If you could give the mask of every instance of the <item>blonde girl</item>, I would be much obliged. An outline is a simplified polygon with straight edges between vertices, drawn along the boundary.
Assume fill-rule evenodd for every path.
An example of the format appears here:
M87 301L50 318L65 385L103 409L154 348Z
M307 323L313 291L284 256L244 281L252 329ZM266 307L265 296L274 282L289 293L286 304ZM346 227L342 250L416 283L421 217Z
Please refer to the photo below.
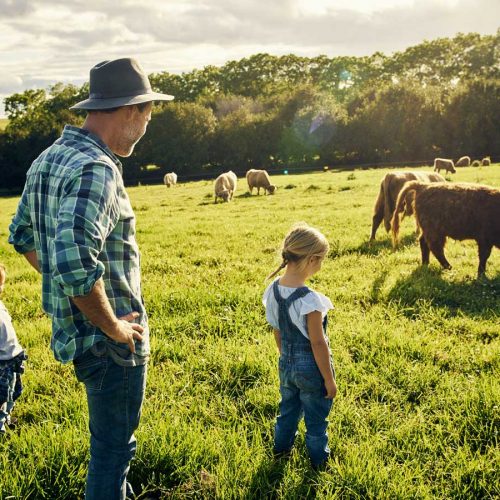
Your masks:
M275 425L274 452L276 456L288 455L293 446L299 421L303 415L306 427L306 444L312 465L315 469L324 467L329 456L327 429L327 418L337 391L333 366L326 331L328 310L333 308L331 301L324 295L305 286L305 281L319 271L323 261L329 250L328 242L322 233L304 223L300 223L291 229L285 238L281 250L282 263L268 278L272 278L284 268L284 273L270 284L264 292L263 303L266 309L266 318L274 330L276 342L280 354L279 369L281 401L279 407L280 412Z

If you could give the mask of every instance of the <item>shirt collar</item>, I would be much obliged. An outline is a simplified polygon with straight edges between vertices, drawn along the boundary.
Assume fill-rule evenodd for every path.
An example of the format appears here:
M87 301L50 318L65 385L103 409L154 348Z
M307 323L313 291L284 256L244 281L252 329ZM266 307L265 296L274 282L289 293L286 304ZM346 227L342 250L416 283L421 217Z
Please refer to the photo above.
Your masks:
M74 139L85 140L92 143L103 151L106 155L110 157L117 167L120 173L124 172L123 171L122 163L120 161L107 145L96 135L85 129L84 129L70 125L65 125L62 135L62 139Z

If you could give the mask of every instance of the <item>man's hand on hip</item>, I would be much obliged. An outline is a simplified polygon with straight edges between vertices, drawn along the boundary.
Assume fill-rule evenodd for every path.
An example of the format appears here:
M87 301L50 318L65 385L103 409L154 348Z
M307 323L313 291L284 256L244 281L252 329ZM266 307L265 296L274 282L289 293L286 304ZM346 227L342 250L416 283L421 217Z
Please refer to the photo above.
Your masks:
M118 318L118 320L113 327L108 331L104 331L105 334L113 340L120 343L127 343L132 353L135 353L135 344L134 340L143 341L142 333L144 329L141 325L131 322L140 316L138 312L131 312L125 316Z

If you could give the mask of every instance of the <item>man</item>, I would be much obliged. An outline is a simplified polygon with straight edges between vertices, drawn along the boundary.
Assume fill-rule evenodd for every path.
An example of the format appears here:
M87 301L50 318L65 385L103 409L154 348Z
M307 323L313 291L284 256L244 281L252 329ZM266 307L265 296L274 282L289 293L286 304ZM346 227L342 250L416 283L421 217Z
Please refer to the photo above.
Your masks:
M135 453L136 445L133 433L139 421L146 380L146 366L149 354L149 332L140 283L139 253L135 237L135 217L123 184L121 163L116 156L128 157L146 130L154 100L172 100L173 96L153 92L146 74L134 59L124 58L100 63L90 70L90 97L71 108L87 110L87 117L82 128L66 126L60 138L34 161L28 172L23 194L11 225L9 241L42 275L42 306L52 319L51 347L56 358L63 363L73 362L77 379L85 384L89 411L90 457L86 488L86 499L123 499L134 494L126 480L130 461Z

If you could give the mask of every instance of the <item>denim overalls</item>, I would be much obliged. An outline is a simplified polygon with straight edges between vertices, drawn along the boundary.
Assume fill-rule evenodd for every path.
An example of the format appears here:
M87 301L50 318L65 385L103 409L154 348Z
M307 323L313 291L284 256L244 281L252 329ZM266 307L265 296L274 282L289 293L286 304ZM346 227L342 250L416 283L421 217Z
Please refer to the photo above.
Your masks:
M330 452L328 445L328 437L326 431L328 423L327 418L332 405L332 400L325 398L326 392L324 380L316 363L310 342L290 320L289 309L293 302L311 292L307 287L298 288L286 299L282 298L279 291L277 279L273 285L274 296L279 306L279 327L281 338L281 353L279 363L280 389L281 396L280 411L275 428L274 453L290 452L294 442L300 418L304 415L306 430L306 444L313 466L320 466L327 460ZM327 317L322 324L326 336Z

